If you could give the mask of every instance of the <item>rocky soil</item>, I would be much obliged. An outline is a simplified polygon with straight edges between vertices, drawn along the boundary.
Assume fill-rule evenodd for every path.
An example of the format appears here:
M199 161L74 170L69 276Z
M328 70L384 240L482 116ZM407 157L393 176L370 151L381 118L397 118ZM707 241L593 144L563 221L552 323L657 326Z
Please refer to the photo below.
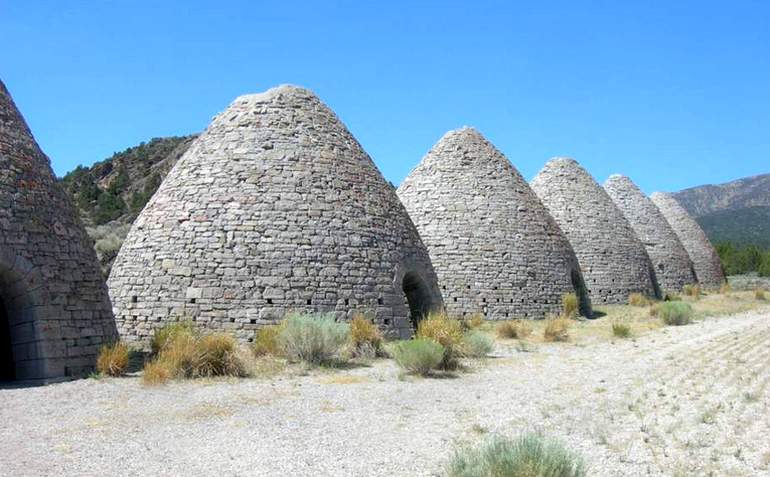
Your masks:
M581 344L531 344L525 352L516 342L498 342L495 356L454 377L439 379L403 378L391 360L378 360L372 366L343 370L323 370L277 378L186 382L154 388L143 387L137 378L83 380L34 388L0 389L0 473L7 475L383 475L440 475L456 444L476 441L493 432L512 434L525 430L539 430L585 456L592 476L693 475L768 475L770 471L770 309L724 318L710 318L689 326L659 329L635 340Z

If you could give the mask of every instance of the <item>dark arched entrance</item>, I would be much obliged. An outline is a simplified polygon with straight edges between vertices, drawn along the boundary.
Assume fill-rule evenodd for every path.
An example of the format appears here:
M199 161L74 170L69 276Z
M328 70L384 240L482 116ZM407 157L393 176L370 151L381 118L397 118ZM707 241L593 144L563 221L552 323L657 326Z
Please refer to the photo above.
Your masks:
M413 272L409 272L404 277L402 281L402 289L406 297L410 311L410 321L414 330L416 330L418 322L426 316L431 310L433 305L430 290L417 273Z
M592 314L589 296L581 273L573 269L571 272L571 283L579 302L579 311L581 315L587 318L592 318Z
M7 381L15 379L16 375L15 365L13 357L10 323L7 309L3 300L2 294L0 297L0 381Z

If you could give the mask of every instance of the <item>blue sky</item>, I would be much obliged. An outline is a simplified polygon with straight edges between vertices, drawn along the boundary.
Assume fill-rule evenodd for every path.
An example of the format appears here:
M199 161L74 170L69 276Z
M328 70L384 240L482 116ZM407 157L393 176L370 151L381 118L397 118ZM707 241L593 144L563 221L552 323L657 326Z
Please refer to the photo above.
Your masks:
M0 0L0 74L60 176L80 164L89 164L152 137L198 132L236 96L288 82L311 88L335 110L390 180L398 185L445 131L465 125L475 126L496 145L529 180L551 156L566 155L576 158L601 182L614 171L628 175L646 191L671 190L770 172L770 1L711 2L707 1L395 2L258 2L30 1Z

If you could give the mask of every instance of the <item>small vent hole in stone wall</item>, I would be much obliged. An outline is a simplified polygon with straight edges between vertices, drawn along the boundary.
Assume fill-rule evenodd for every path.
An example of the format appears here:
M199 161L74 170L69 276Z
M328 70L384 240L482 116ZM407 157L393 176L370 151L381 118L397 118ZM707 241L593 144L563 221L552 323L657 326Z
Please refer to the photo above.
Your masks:
M189 303L194 304L196 303L196 298L190 298Z
M391 320L387 318L383 320L384 325L388 326L389 324L390 326Z
M346 298L345 301L345 306L349 306L349 299Z
M255 319L250 319L250 324L256 324L257 322L257 320Z
M229 319L230 323L234 323L235 322L235 318L231 318Z
M273 300L269 298L268 300L267 298L267 304L273 304Z
M312 303L312 299L307 299L306 302L307 305L311 305Z
M138 299L138 297L136 296L132 296L131 298L131 302L133 303L137 303Z
M383 305L383 300L382 298L379 298L377 299L378 305Z

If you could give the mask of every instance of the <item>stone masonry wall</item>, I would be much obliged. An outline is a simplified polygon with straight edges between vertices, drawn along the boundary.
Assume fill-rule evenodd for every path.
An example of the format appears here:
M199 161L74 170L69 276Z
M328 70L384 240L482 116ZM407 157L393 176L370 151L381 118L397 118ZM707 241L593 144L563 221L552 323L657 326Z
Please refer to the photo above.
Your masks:
M657 192L652 194L651 199L665 217L688 253L693 264L698 282L707 288L718 288L725 280L719 257L706 235L697 223L676 200L671 194Z
M308 90L284 85L261 94L241 96L217 117L177 163L134 224L116 260L108 282L121 335L130 340L146 341L154 329L171 320L193 319L200 327L233 332L243 340L250 340L257 327L275 322L291 311L332 312L342 320L355 311L371 312L380 326L394 334L411 335L410 308L404 291L406 287L419 313L443 304L429 256L394 189L385 181L376 166L335 114Z
M593 303L626 303L630 293L638 292L650 296L659 295L651 262L644 247L623 215L604 190L575 160L567 158L557 158L550 161L531 182L531 186L567 237L577 256Z
M489 319L524 318L540 318L560 310L562 294L575 291L572 279L582 284L582 277L575 254L558 226L523 178L503 154L473 128L462 128L448 133L434 146L400 186L398 193L427 247L438 276L447 311L453 315L461 316L482 313ZM590 316L590 302L583 292L583 313Z
M617 206L621 210L644 245L653 264L660 287L665 290L680 291L684 285L696 282L693 265L687 253L676 234L660 211L646 195L627 177L615 174L609 177L604 184L604 188Z
M46 380L86 374L93 370L98 349L104 343L118 338L106 288L99 269L93 246L77 216L69 198L57 183L48 160L36 143L4 84L0 81L0 301L5 305L10 333L16 378Z

